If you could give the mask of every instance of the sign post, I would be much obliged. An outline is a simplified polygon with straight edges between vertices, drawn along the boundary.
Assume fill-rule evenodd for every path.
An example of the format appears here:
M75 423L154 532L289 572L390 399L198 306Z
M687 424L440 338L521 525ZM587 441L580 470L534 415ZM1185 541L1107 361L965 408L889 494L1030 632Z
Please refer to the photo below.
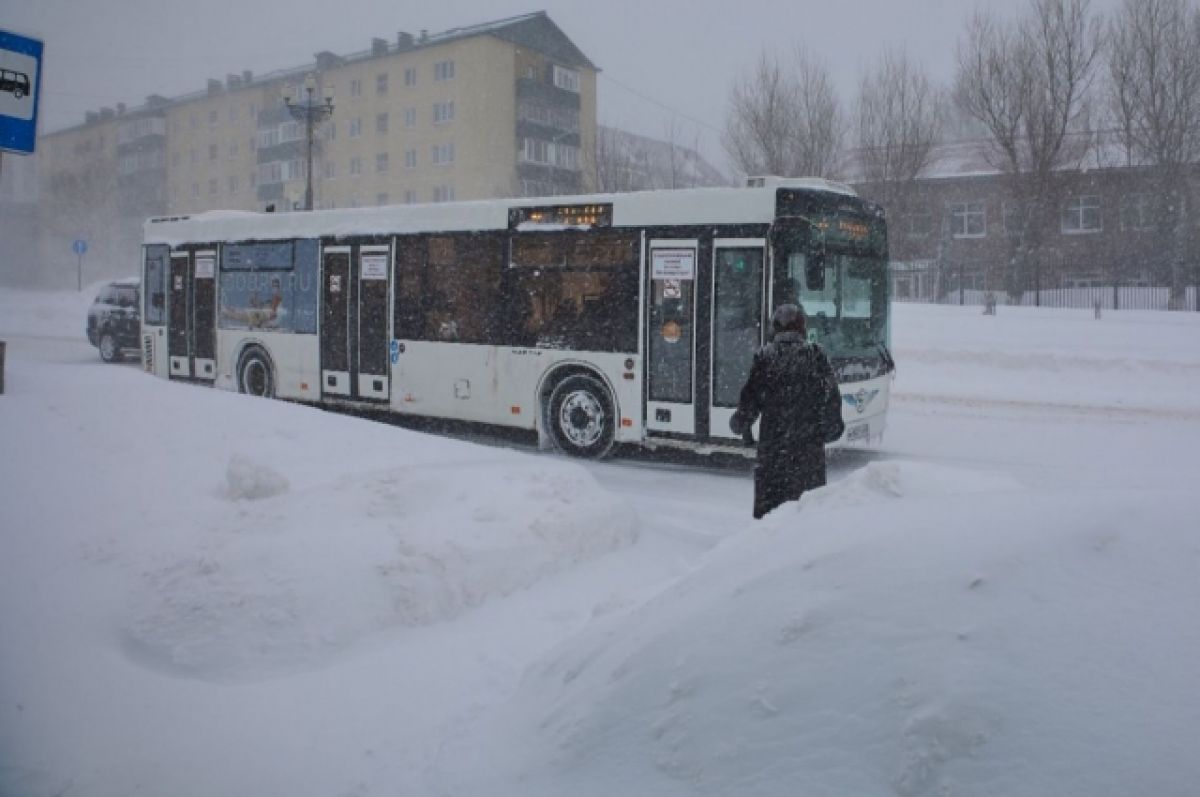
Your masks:
M41 41L0 29L0 152L5 151L21 154L31 154L35 151L39 101L42 58L44 46Z
M77 291L82 292L82 264L83 256L86 252L88 247L85 239L80 238L75 240L72 245L72 251L78 255L78 264Z

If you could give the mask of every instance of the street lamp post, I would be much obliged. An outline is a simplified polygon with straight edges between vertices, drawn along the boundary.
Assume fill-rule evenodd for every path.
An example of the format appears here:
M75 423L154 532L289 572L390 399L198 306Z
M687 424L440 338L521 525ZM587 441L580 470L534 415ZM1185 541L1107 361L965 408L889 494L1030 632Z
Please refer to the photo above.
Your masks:
M332 87L328 87L323 103L314 101L316 86L315 75L309 74L304 81L305 98L303 102L294 102L290 92L290 87L285 89L283 98L286 106L294 119L305 122L306 128L306 148L307 156L306 177L305 210L311 211L313 207L313 150L314 128L332 115L334 109Z

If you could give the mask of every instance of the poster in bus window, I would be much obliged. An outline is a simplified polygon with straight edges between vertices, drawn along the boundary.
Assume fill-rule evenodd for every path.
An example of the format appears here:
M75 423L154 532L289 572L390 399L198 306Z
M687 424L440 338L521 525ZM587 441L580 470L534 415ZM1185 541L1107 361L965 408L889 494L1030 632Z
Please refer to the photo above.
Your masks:
M652 279L695 280L695 249L654 249L652 253Z
M308 333L316 332L317 298L317 252L315 242L298 240L294 245L267 244L226 246L220 285L220 326L227 329L253 329Z
M215 258L210 256L198 257L196 258L195 275L196 279L212 279L215 275Z
M387 280L387 274L388 256L385 254L372 254L370 255L362 255L361 260L361 276L362 280Z

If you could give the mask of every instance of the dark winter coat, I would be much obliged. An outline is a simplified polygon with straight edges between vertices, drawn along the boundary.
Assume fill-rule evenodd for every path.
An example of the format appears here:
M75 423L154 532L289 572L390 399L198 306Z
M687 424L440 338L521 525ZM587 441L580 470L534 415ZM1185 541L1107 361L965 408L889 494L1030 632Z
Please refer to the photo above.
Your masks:
M798 499L804 491L825 485L826 477L823 421L831 391L837 391L837 382L826 355L817 345L808 343L800 332L782 332L755 354L751 370L730 425L735 434L747 435L755 420L761 417L755 476L754 518L759 518L786 501Z

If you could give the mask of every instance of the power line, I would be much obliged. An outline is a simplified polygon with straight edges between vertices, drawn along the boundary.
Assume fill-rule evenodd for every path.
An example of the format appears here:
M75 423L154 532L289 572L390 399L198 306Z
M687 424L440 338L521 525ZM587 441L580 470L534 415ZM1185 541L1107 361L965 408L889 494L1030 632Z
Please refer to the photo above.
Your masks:
M722 130L710 124L669 106L668 105L633 88L612 77L605 72L599 72L601 76L620 88L671 113L709 130L719 135L723 134Z

